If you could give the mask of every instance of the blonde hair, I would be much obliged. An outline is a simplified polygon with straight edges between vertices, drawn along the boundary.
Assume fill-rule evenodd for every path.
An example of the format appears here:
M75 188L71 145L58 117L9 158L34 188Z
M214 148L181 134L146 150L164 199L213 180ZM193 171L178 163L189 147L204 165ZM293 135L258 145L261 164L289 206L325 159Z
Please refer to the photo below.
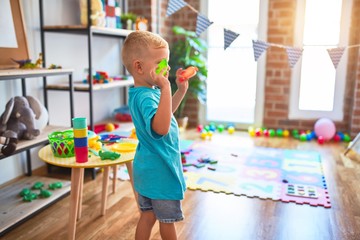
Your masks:
M132 62L137 59L142 57L147 54L147 49L152 48L156 49L163 48L168 48L168 43L160 36L156 34L146 31L136 31L129 34L125 40L122 49L122 60L124 65L129 72L132 73Z

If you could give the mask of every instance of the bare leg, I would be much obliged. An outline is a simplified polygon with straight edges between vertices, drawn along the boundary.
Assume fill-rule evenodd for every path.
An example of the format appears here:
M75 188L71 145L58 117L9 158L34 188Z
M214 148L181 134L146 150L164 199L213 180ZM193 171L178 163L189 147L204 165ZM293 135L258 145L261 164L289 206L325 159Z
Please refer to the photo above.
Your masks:
M156 221L156 218L153 211L144 211L146 212L141 212L140 218L136 228L135 239L138 240L148 240L150 237L152 229Z
M177 238L176 230L175 225L175 223L164 223L160 222L160 234L163 240L176 240Z

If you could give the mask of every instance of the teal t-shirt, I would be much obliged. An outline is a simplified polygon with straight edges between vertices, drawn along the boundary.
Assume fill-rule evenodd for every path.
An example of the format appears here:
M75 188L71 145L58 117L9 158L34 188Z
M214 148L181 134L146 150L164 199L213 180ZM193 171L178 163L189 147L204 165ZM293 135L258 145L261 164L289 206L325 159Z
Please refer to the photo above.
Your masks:
M160 98L160 89L155 89L144 87L133 87L129 89L129 107L133 122L136 129L136 134L139 141L136 152L133 165L133 173L135 190L140 194L151 199L166 200L180 200L184 198L184 193L186 186L184 179L181 161L181 157L179 141L179 131L177 123L173 115L171 120L171 124L169 133L165 135L159 135L153 131L151 126L152 120L157 110Z

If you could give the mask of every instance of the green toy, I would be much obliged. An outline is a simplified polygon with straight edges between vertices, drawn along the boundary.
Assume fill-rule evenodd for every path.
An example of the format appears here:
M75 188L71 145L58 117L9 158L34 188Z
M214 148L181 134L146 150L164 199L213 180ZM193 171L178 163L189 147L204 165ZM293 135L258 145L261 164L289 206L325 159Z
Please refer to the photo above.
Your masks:
M23 197L29 194L30 192L31 194L31 190L29 188L25 188L20 192L20 196Z
M114 160L120 157L122 155L120 154L115 152L109 151L104 151L104 152L100 150L99 153L99 157L100 155L101 160Z
M23 196L23 201L30 202L35 199L37 199L38 195L37 194L30 191L28 194Z
M36 182L32 187L32 189L41 189L44 185L44 183L42 182Z
M168 63L166 59L162 59L158 65L157 69L155 70L156 74L160 74L160 73L163 69L168 67ZM163 75L165 76L167 72L168 71L164 71Z
M49 189L54 190L60 188L62 188L62 183L60 182L53 182L55 183L51 183L48 185Z
M50 191L46 190L40 189L40 194L38 196L43 198L47 198L51 196L52 194Z

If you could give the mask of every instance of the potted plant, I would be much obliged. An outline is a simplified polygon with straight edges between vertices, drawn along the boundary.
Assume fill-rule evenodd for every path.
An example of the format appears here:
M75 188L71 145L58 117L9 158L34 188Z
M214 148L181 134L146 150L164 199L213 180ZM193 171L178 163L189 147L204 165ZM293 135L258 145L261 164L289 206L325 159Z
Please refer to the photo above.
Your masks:
M169 79L171 84L172 94L177 90L176 79L176 71L179 67L184 69L190 66L198 67L198 73L193 77L189 81L189 87L187 92L185 96L174 115L177 119L181 128L180 122L183 118L187 119L187 116L184 115L184 110L187 99L191 96L196 99L203 105L206 101L206 90L207 68L207 59L205 55L207 51L207 43L202 39L197 36L195 32L186 30L179 26L174 26L172 30L180 39L170 45L170 57L169 64L171 68L169 75ZM183 126L184 128L187 126Z

